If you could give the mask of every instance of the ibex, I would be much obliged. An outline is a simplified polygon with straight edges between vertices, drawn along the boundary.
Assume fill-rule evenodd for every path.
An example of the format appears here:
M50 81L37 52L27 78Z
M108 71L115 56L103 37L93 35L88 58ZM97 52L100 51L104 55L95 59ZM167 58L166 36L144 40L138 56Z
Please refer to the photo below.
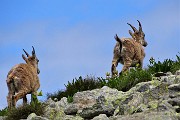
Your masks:
M134 33L130 30L129 29L129 34L133 37L131 38L122 38L120 39L116 33L115 39L117 42L114 48L114 54L112 62L111 73L112 71L112 76L113 76L117 73L116 68L117 67L119 62L124 65L120 74L123 72L128 70L130 66L131 67L135 67L138 63L140 68L142 68L143 64L143 60L145 56L145 54L143 46L145 47L147 46L147 42L145 40L145 35L142 29L141 23L137 20L139 24L139 30L138 30L133 26L131 24L127 23L133 29Z
M40 86L38 74L40 73L38 66L38 63L39 61L36 56L34 47L32 45L33 50L32 52L32 56L31 56L23 49L27 57L27 59L22 53L22 58L24 59L26 63L21 63L13 67L9 72L7 76L7 81L6 79L8 90L8 95L7 97L8 107L11 108L16 106L16 102L20 99L23 98L23 104L26 104L27 102L26 94L32 94L36 95L36 93Z

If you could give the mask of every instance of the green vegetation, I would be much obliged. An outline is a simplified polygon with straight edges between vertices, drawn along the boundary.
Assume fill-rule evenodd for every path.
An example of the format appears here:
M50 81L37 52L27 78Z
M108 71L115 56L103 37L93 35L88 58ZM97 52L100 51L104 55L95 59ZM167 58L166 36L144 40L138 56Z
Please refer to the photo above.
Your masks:
M57 98L59 101L62 97L66 97L68 98L68 102L72 102L73 100L73 95L77 92L88 90L90 90L100 88L104 86L109 86L107 87L115 88L119 90L126 91L133 87L134 86L138 83L141 82L150 81L152 78L151 74L146 70L138 69L131 69L130 71L126 73L119 77L119 76L111 78L112 77L107 76L105 79L101 77L102 78L96 78L92 76L88 76L85 78L80 77L77 79L73 79L72 83L70 82L67 83L69 84L64 86L66 86L66 90L63 91L63 90L56 92L53 94L48 93L47 96L47 98L53 98L51 99Z
M88 76L85 78L79 77L78 79L74 78L72 82L69 82L69 80L67 85L65 85L66 89L65 90L61 90L54 93L49 93L47 94L47 98L52 98L54 101L54 98L57 98L59 101L62 97L66 97L68 98L68 102L72 102L73 100L73 95L77 92L88 90L90 90L103 87L103 86L107 86L112 88L116 88L117 90L126 91L127 91L138 83L143 82L149 81L152 79L152 75L155 73L160 72L167 72L169 71L173 73L179 69L180 69L180 56L176 55L177 59L177 60L174 61L170 59L167 59L162 62L158 61L157 63L154 58L152 58L148 61L150 61L150 65L148 65L148 68L143 70L144 69L139 69L138 66L134 70L133 68L128 71L120 76L112 77L110 77L110 73L106 73L106 78L104 78L100 77L96 78L93 76Z
M159 72L166 72L170 71L170 72L174 73L178 70L180 69L180 56L176 55L177 60L174 61L170 59L166 59L162 62L158 61L157 63L153 57L150 57L152 58L148 61L150 61L150 65L148 65L148 71L152 73L153 74Z
M36 104L29 104L22 106L24 105L19 106L16 108L14 108L8 111L6 120L14 120L27 119L28 115L32 113L34 113L39 116L40 116L44 114L45 106L47 106L43 103L38 102L40 103Z
M6 116L8 112L8 108L7 107L1 110L0 111L0 116Z
M152 80L152 76L154 73L161 72L167 72L169 71L173 73L178 70L180 69L180 56L176 54L176 60L174 61L170 59L166 59L162 62L158 61L156 62L154 58L149 59L150 63L146 69L139 69L137 65L137 68L132 68L127 72L122 74L121 76L111 77L110 73L106 73L106 78L90 76L86 76L85 78L81 77L73 79L72 82L68 82L66 86L65 84L66 89L64 90L60 90L54 93L49 93L47 94L47 98L52 98L52 99L56 98L59 100L64 97L67 97L67 99L69 103L73 102L73 95L78 92L95 89L100 88L104 86L109 86L107 87L115 88L120 91L127 91L137 84L137 83L144 82ZM7 110L9 109L7 108L0 110L0 116L8 116L6 120L16 120L23 119L27 118L28 115L33 112L37 115L43 115L45 106L47 106L43 103L39 102L36 96L32 95L32 100L33 100L30 105L20 106L11 110ZM37 96L42 96L42 92L41 92L37 94L39 95Z
M68 102L72 102L73 100L72 96L77 92L88 90L96 89L97 88L101 88L102 86L101 82L96 78L92 76L87 76L86 78L82 78L81 75L78 79L76 78L72 80L74 81L70 82L68 80L68 84L66 86L65 84L66 90L60 90L52 94L50 93L47 94L47 98L52 98L54 101L54 98L57 98L59 101L62 97L66 97L68 98Z
M125 91L123 92L127 91L136 85L137 83L150 81L152 78L151 74L146 70L135 68L137 69L131 69L127 72L121 75L121 76L114 77L110 78L112 77L108 77L105 79L101 78L100 80L103 85L101 86L107 86L113 88L115 88L120 91Z
M32 100L30 104L22 105L19 106L15 108L9 109L7 107L4 109L0 110L0 116L7 116L6 120L14 120L27 119L28 115L32 113L36 113L35 114L40 116L44 114L44 109L45 111L46 104L43 103L38 100L37 96L32 94L32 96L31 94ZM41 92L37 92L38 97L39 96L42 96L42 90Z

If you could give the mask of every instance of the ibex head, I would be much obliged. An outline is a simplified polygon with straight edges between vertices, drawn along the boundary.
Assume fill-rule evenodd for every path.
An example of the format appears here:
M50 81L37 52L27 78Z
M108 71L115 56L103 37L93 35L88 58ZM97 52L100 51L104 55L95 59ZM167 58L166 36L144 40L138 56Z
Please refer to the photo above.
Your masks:
M26 63L32 65L36 70L37 68L37 74L41 73L40 72L40 71L38 67L38 63L39 61L37 57L36 56L34 47L32 45L33 51L32 52L32 56L30 56L23 48L23 50L25 53L27 57L27 59L23 53L22 56L23 60L24 59Z
M135 27L128 23L126 24L131 25L129 26L133 29L134 33L130 30L129 29L129 33L135 41L139 42L142 46L146 47L148 45L146 41L145 40L145 35L143 31L142 32L142 27L140 22L141 21L137 20L139 24L139 29L138 31Z

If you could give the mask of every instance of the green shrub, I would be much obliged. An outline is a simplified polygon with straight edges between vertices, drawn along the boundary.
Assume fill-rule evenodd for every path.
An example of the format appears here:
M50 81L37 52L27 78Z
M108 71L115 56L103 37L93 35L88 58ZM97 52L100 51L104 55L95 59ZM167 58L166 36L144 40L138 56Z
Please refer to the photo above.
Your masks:
M45 106L47 106L43 103L42 103L38 102L40 103L33 105L35 104L30 104L18 106L17 108L13 108L10 110L8 110L7 117L7 119L5 120L14 120L27 119L28 115L32 113L34 113L39 116L43 115L44 114Z
M1 110L0 111L0 116L6 116L8 112L7 106L6 108L5 108Z
M153 74L159 72L167 72L171 70L171 66L173 65L173 61L170 59L166 59L162 62L158 61L159 62L152 62L151 64L151 61L149 66L148 64L148 68L149 72L151 72ZM153 59L152 57L151 59Z
M150 61L150 65L148 65L148 71L153 74L159 72L163 72L165 73L170 71L170 72L174 73L178 70L180 69L180 56L176 55L177 59L177 60L174 61L170 59L166 59L162 62L158 61L157 63L153 57L150 57L152 58L148 61Z
M108 78L104 78L100 77L99 78L91 77L87 76L86 78L79 77L78 79L74 78L72 82L69 82L69 80L67 85L65 85L66 88L67 89L58 91L52 94L50 93L47 94L47 98L53 98L51 99L57 98L59 101L62 97L66 97L68 98L68 102L72 102L73 100L73 95L77 92L88 90L90 90L103 87L103 86L107 86L113 88L115 88L120 91L127 91L138 83L152 80L152 74L159 72L166 72L170 71L173 73L178 70L180 69L180 56L176 55L177 59L178 60L174 61L170 59L166 59L162 62L158 61L157 63L152 57L150 60L150 64L145 70L137 68L130 69L128 72L124 73L120 76L112 77L111 79L110 74L111 73L106 73L107 77Z
M73 96L68 96L67 98L67 102L70 103L74 102L73 101Z
M66 86L66 90L61 90L52 94L48 93L47 96L47 98L53 98L51 99L57 98L59 101L62 97L66 97L68 98L68 102L72 102L73 100L73 95L77 92L88 90L90 90L100 88L104 86L109 86L107 87L115 88L119 90L126 91L130 89L130 88L134 86L138 83L141 82L150 81L152 78L151 74L146 70L138 69L130 69L130 71L124 74L119 77L112 77L114 78L109 77L109 76L105 79L101 77L98 78L92 77L87 76L86 78L79 77L78 79L73 79L72 84L70 81Z
M125 73L120 76L114 77L111 78L111 77L105 79L101 78L99 78L102 84L103 87L105 85L112 88L115 88L120 91L127 91L138 83L143 82L150 81L152 78L151 74L146 70L140 69L130 69L129 71Z
M68 97L68 96L65 91L66 90L59 90L53 93L47 93L46 95L48 100L50 98L53 100L56 98L59 100L64 97Z
M170 71L173 73L174 73L178 70L180 70L180 56L176 55L176 57L177 59L171 67Z
M62 97L66 97L70 99L67 100L70 102L72 102L73 99L72 98L75 93L83 91L90 90L98 88L101 88L102 87L100 82L96 78L92 76L87 76L86 78L82 78L81 75L78 79L76 78L72 80L74 81L70 82L68 80L68 84L64 86L67 88L64 90L60 90L52 94L51 93L47 93L47 98L52 98L54 101L54 98L57 98L59 101Z

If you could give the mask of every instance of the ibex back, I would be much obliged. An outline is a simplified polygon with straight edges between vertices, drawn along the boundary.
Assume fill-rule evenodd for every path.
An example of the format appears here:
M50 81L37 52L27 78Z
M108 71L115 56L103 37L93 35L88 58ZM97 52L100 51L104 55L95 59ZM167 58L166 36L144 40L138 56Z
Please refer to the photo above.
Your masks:
M140 22L138 20L139 25L139 29L138 31L135 27L128 23L126 24L130 25L134 32L134 33L130 30L129 29L129 34L133 37L131 38L122 38L120 39L116 34L115 38L117 42L114 48L114 54L112 62L111 72L113 77L116 73L117 75L116 67L117 67L119 62L124 65L122 71L121 70L120 74L125 71L127 71L129 67L135 67L138 63L140 68L142 68L143 64L143 60L145 56L145 54L143 46L145 47L147 46L147 42L145 40L145 35L143 31L142 32L142 27Z
M27 59L23 54L22 57L26 63L22 63L15 66L10 70L7 76L7 80L6 80L8 88L8 94L7 98L8 106L9 108L14 107L16 106L16 102L20 99L23 98L23 104L26 104L27 102L26 94L35 94L36 96L36 93L40 86L38 75L40 72L38 68L38 63L39 61L36 56L35 51L33 46L32 56L31 56L23 49L27 57Z

